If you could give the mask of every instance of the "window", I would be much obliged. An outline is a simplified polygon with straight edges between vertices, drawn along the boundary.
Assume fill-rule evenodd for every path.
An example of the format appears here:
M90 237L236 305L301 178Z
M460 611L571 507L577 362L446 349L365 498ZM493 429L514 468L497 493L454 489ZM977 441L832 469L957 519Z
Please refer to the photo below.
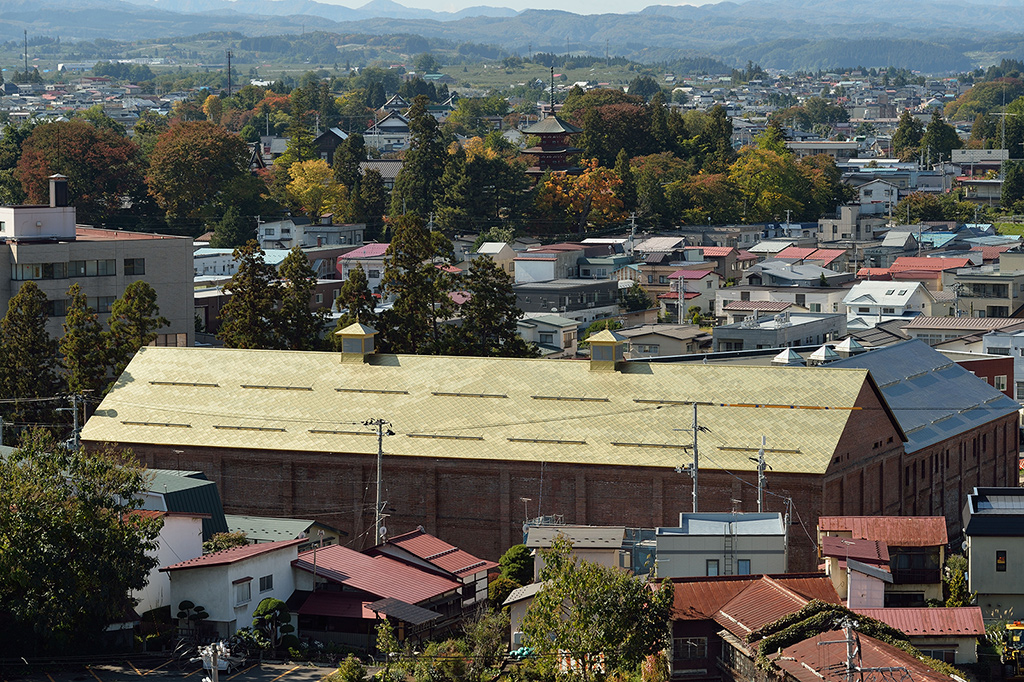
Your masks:
M5 221L0 221L0 232L4 232L5 230Z
M647 281L650 285L651 284L654 282L654 278L653 275L648 275L647 277Z
M997 390L1001 391L1005 391L1007 387L1007 375L997 375L994 379L995 383L994 385Z
M748 559L739 559L737 562L737 575L750 575L751 571L750 560Z
M667 281L667 276L663 275L660 275L658 279L659 279L659 284L666 284L668 280Z
M267 236L273 236L275 233L275 228L264 228L264 235Z
M273 574L265 576L259 578L259 589L260 593L264 593L273 589Z
M809 303L809 308L810 312L821 312L821 304L819 303L811 303L810 305Z
M952 664L956 664L956 659L957 647L938 647L934 646L926 648L920 648L919 651L926 656L947 663Z
M706 576L719 576L719 561L716 559L710 559L706 561Z
M673 659L679 661L699 659L703 659L707 657L707 638L703 637L693 637L689 638L677 638L673 639Z
M315 301L318 305L323 303L323 294L318 292L315 296Z
M116 274L115 263L114 259L108 259L105 260L72 261L68 263L69 276L76 277L111 276Z
M248 603L251 599L251 579L247 579L243 581L235 584L235 605L238 606Z
M66 316L67 304L68 303L67 299L57 299L53 300L48 300L45 305L44 309L48 317L62 317Z
M111 312L112 306L116 299L116 297L110 296L104 297L87 297L87 305L98 313L107 313Z
M366 277L370 278L375 279L380 277L380 271L378 270L369 270Z
M124 275L145 275L145 258L126 258L124 261Z
M706 284L706 288L708 289L712 289L713 287L713 280L709 279Z
M996 563L995 568L996 572L1006 572L1007 564L1007 554L1005 550L996 550Z
M15 264L12 265L12 279L17 281L34 280L41 280L60 279L67 278L68 263L59 262L59 263Z
M553 333L539 333L540 344L553 344L553 340L554 336Z

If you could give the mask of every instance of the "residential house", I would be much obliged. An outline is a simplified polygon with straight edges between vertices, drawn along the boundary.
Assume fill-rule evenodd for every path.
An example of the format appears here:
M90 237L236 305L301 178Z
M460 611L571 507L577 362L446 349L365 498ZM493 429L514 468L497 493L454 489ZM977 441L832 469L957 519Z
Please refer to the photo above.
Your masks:
M169 576L171 604L179 604L185 600L204 607L210 618L200 622L199 627L217 637L227 639L240 628L252 625L253 613L265 597L287 601L296 588L290 564L298 554L298 546L303 540L285 540L269 543L238 546L178 562L158 569ZM183 621L180 629L190 627L187 621Z
M580 323L576 320L553 314L533 314L520 318L517 322L517 334L525 341L535 345L543 357L552 358L575 357L578 346L578 332Z
M573 554L579 559L589 561L606 567L626 569L631 568L631 555L624 547L626 542L626 528L622 526L536 525L529 525L526 531L525 546L534 551L534 581L539 580L544 566L543 556L538 550L551 548L556 538L563 537L572 543Z
M694 576L743 575L777 573L785 572L787 564L787 535L782 513L752 513L681 513L679 528L664 527L656 529L657 555L657 574L659 579Z
M352 271L357 267L361 267L366 275L369 289L375 294L380 294L385 261L385 256L389 243L371 243L358 248L337 258L337 270L342 280L347 280Z
M1015 327L1021 323L1021 319L1013 318L945 317L934 317L921 315L900 326L903 333L913 339L919 339L932 346L970 335L982 335L989 332L1005 328Z
M462 604L465 609L477 604L485 604L488 598L488 573L499 567L496 562L481 559L428 533L420 526L416 530L389 538L384 542L368 552L372 556L380 554L429 570L462 583Z
M349 137L347 133L336 127L331 127L322 133L313 140L313 146L320 159L324 160L329 166L333 166L335 151L340 144Z
M595 320L613 316L619 312L618 295L618 282L613 280L555 279L546 281L525 282L513 285L517 306L526 313L550 313L588 324ZM517 258L516 265L518 275L524 265Z
M749 317L735 324L718 326L713 329L714 351L732 351L789 347L794 346L815 345L841 338L846 335L846 315L830 313L791 313L785 312L777 315L757 317Z
M1024 321L1021 322L1022 328L1008 327L1001 329L995 329L981 335L982 347L982 352L987 354L1012 357L1013 367L1013 375L1017 379L1011 379L1008 387L1006 384L1007 378L1004 373L1002 384L1012 391L1012 396L1019 402L1024 402ZM994 385L998 388L1000 384L996 382Z
M948 541L945 517L873 517L820 517L818 523L818 544L822 547L826 537L847 538L880 541L886 545L890 559L889 566L893 581L885 590L885 607L910 607L925 606L928 599L943 601L941 569L945 561L945 547Z
M699 251L702 257L702 261L711 264L715 272L721 276L723 281L739 279L742 275L742 264L740 260L740 250L734 247L702 246L686 246L685 251ZM694 268L705 269L701 266L693 265ZM691 267L688 263L686 267Z
M837 592L849 608L860 607L882 607L884 603L884 584L893 582L889 570L890 558L887 546L883 541L827 536L822 538L819 550L821 556L824 560L824 572L830 577Z
M861 185L857 188L860 211L862 215L891 215L893 209L899 201L899 188L893 183L880 179L876 179Z
M950 608L930 608L926 607L908 608L852 608L859 614L872 618L903 632L908 638L912 646L926 656L952 665L973 664L978 663L977 648L978 637L985 637L986 631L981 608L977 606Z
M508 608L510 625L510 648L514 649L521 647L523 643L522 631L522 623L535 596L545 585L541 582L533 582L513 590L501 605Z
M853 245L859 245L863 243L869 243L875 239L875 234L886 224L883 218L868 217L859 205L839 207L838 216L834 218L821 218L818 222L818 242L831 243L842 241L849 241Z
M786 141L786 147L799 159L819 155L826 155L837 161L842 161L857 157L862 143L855 141L848 142L825 140L816 140L814 141Z
M846 287L789 286L741 285L719 289L715 298L715 315L720 319L730 317L730 311L735 311L737 318L728 320L730 324L739 321L748 315L742 313L743 310L760 310L766 313L776 313L786 311L785 307L768 307L768 305L787 303L797 308L792 312L839 313L843 300L849 291ZM750 302L754 307L737 306L732 304ZM768 304L765 308L756 307L762 302Z
M849 259L847 251L843 249L831 249L790 246L775 254L775 260L798 264L812 264L844 274L848 269Z
M629 340L629 349L626 353L626 358L660 357L693 354L705 348L710 348L711 335L696 325L684 324L645 324L634 327L616 330L617 334Z
M517 254L508 243L501 242L483 242L477 250L476 255L486 255L492 258L496 265L505 272L514 278L515 272L515 265L514 260Z
M888 268L862 268L858 273L858 277L862 279L897 281L918 281L924 284L933 293L944 290L943 272L971 266L971 259L953 252L946 252L941 255L937 254L927 257L899 256Z
M989 265L973 268L963 268L945 271L943 275L944 287L955 286L959 296L959 308L971 317L1009 317L1017 312L1024 303L1024 252L1008 252L1002 253L996 266Z
M315 545L321 547L339 543L348 533L314 520L306 519L280 518L233 514L224 516L230 532L243 532L248 542L257 544L285 540L298 539L306 541L299 545L299 552L304 551Z
M396 178L402 167L403 163L402 159L369 159L359 163L360 173L365 176L368 170L373 170L380 174L383 186L389 191L393 189Z
M315 223L304 217L292 217L260 223L258 227L258 239L263 250L282 249L290 249L296 246L303 248L362 244L366 228L366 224L332 224L330 216L325 216Z
M965 541L968 560L968 590L978 593L977 601L987 622L1006 620L1019 620L1024 612L1024 584L1017 578L1024 570L1024 489L1013 487L976 487L966 497L963 513Z
M556 248L547 248L543 250L533 250L518 254L514 259L515 279L516 284L539 282L548 282L558 279L569 279L579 277L579 259L585 256L585 248L581 245L554 245ZM565 248L571 246L575 248Z
M765 260L747 269L743 275L743 283L749 285L791 286L814 287L820 286L829 287L835 287L854 280L854 275L850 273L841 273L812 264L794 264L780 260Z
M144 614L152 610L170 606L176 609L177 604L171 602L170 580L168 575L159 571L159 567L169 565L185 559L189 559L201 556L203 552L203 542L202 521L206 515L199 513L158 511L140 509L133 513L143 517L162 519L162 525L156 541L157 545L152 554L157 560L156 566L150 571L146 584L142 589L132 591L130 596L137 601L135 608L137 613Z
M202 540L210 540L212 536L229 530L225 517L217 483L210 481L202 471L173 470L150 468L147 473L151 478L150 488L141 495L142 503L141 509L177 515L182 514L196 514L201 518ZM179 467L182 463L180 455L186 453L174 451L174 464Z
M364 143L367 147L372 147L381 151L401 151L408 147L411 137L408 118L395 111L390 111L383 118L376 120L372 126L363 133Z
M702 314L713 313L715 306L715 297L723 281L722 276L715 271L703 270L679 269L668 276L670 283L670 292L658 295L658 299L662 306L663 315L673 316L680 321L688 318L690 309L696 307Z
M843 302L846 307L848 327L869 327L881 322L896 318L910 319L919 315L931 316L935 297L919 282L899 282L862 281L856 284L850 289Z
M295 592L289 602L297 605L298 629L304 636L366 650L375 646L375 628L381 617L393 622L399 640L414 643L451 634L460 627L463 611L463 585L461 581L380 553L372 556L337 544L320 549L312 549L297 556L291 563L295 571Z
M729 325L735 324L751 317L758 318L764 313L773 314L800 312L806 312L806 308L798 307L793 303L782 301L760 300L755 301L747 300L729 300L723 307L716 301L725 317L724 324Z
M154 289L162 316L169 322L158 330L155 344L187 347L194 343L194 328L192 290L192 240L187 237L98 228L76 225L76 209L68 203L67 177L55 175L50 177L50 205L0 206L0 273L10 273L0 277L0 303L4 308L26 281L34 281L48 299L46 330L55 338L62 335L69 300L67 292L72 283L79 284L91 307L100 315L100 323L105 324L114 302L134 281L145 281Z
M917 230L909 227L897 227L889 230L881 241L862 247L862 267L877 268L888 268L900 257L919 255L920 251L919 244L916 234Z

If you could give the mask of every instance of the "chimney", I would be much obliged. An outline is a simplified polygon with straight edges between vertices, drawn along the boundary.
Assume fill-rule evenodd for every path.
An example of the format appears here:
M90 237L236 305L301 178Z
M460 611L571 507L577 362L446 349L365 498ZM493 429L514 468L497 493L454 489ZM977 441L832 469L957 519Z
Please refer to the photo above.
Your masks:
M615 371L617 363L624 361L624 347L627 339L606 328L587 339L591 349L591 356L590 367L591 371Z
M68 193L67 177L59 174L55 174L49 177L49 187L50 207L52 208L69 206Z
M341 362L365 362L367 357L375 353L375 345L374 338L377 330L362 324L357 321L345 328L335 332L336 336L340 337L342 350L341 355Z

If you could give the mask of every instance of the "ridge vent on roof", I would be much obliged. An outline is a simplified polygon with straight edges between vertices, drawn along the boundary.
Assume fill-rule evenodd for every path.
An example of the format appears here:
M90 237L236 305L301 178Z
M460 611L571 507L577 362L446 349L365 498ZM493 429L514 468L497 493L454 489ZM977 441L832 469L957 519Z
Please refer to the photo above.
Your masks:
M884 388L898 384L902 379L897 378L891 381L879 385L879 389Z
M582 397L560 396L552 396L534 395L530 398L537 400L567 401L572 402L610 402L609 398Z
M463 397L486 398L508 398L508 395L504 394L495 394L473 393L449 392L435 391L430 393L432 395L442 397Z
M506 439L510 442L525 443L552 444L562 444L585 445L588 443L584 440L571 440L549 439L527 438L512 438L510 437Z
M978 405L973 405L963 408L958 411L958 414L963 414L967 412L972 410L977 409L981 406Z
M374 432L366 431L329 430L323 429L308 429L308 433L318 434L341 435L373 436L378 435Z
M121 425L142 426L157 426L162 427L185 428L191 428L191 424L167 423L148 422L136 421L121 421Z
M904 379L909 381L929 374L932 370L930 369L919 372L913 374L905 377Z
M291 391L313 391L312 387L283 386L275 385L259 385L241 384L241 388L246 389L280 390Z
M663 444L653 443L631 442L611 442L611 446L626 447L657 448L666 449L689 449L693 446L689 444Z
M240 425L213 425L213 429L228 430L250 431L271 432L286 432L286 428L276 427L242 426Z
M408 391L404 390L391 390L383 389L361 388L335 388L334 390L337 392L364 393L384 394L389 395L399 394L408 395Z
M634 399L634 403L647 404L672 405L687 405L692 404L692 401L688 401L655 399Z
M953 417L953 413L949 413L949 414L944 415L936 419L932 420L931 424L937 424Z
M457 547L452 547L437 553L423 557L425 561L430 561L437 558L459 551Z
M405 435L410 438L424 438L431 439L454 440L472 440L481 441L485 439L481 436L448 435L446 434L428 434L410 433Z
M923 429L928 425L920 425L905 431L905 434L909 435L910 434L914 433Z
M1006 397L1000 391L1000 395L997 395L985 400L982 404L988 404L995 401L999 400L1003 397Z
M947 363L937 367L935 367L933 371L941 371L949 368L954 366L957 363L951 362Z
M149 384L159 386L178 386L201 387L219 387L219 384L215 383L188 382L178 381L150 381Z

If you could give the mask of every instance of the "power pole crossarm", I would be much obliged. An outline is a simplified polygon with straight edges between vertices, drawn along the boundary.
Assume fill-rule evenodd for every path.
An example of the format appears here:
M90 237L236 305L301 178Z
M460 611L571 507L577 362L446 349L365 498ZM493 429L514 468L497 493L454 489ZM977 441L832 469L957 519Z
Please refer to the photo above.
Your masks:
M376 495L374 525L374 544L380 544L386 531L383 525L382 478L383 448L383 436L395 434L390 428L391 424L387 420L376 418L366 420L362 424L375 428L377 432L378 443L376 481Z

